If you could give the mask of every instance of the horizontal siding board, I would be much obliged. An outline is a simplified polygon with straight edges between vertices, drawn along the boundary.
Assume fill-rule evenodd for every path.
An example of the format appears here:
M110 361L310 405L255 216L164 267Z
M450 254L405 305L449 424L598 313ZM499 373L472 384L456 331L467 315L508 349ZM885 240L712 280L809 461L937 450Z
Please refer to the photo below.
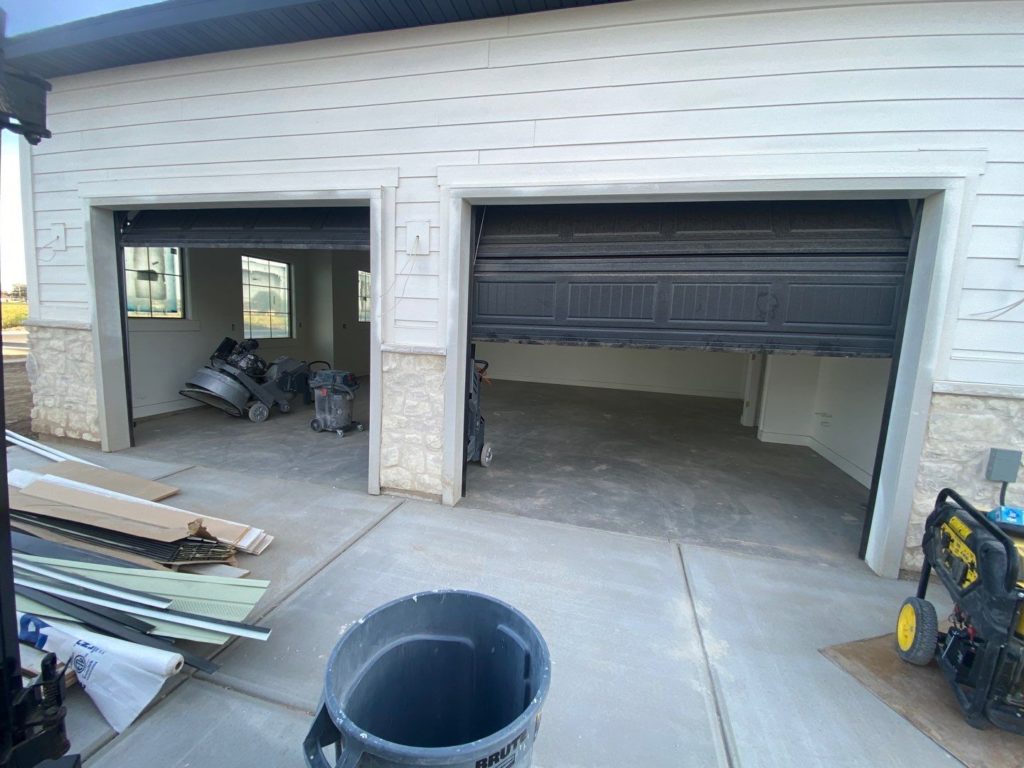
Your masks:
M328 170L338 173L353 171L398 167L401 173L412 176L435 176L438 165L456 165L475 164L480 156L477 150L465 151L384 155L371 155L354 157L326 155L307 159L291 159L265 158L201 164L177 163L166 165L126 167L118 177L124 179L151 178L168 178L234 175L251 175L317 172ZM111 168L91 170L40 172L37 167L34 179L35 191L75 191L81 183L109 180Z
M437 299L439 292L439 277L435 275L424 275L404 274L396 277L393 292L396 299L414 298L419 299Z
M1024 162L989 162L985 172L980 181L979 191L988 194L1024 194Z
M519 146L528 146L533 143L534 125L528 121L476 126L469 130L455 131L448 127L398 129L380 132L372 131L357 133L333 134L329 138L304 136L273 136L212 142L180 143L170 147L167 143L134 148L129 154L118 148L80 152L75 151L34 155L33 167L40 173L55 171L63 172L90 169L136 168L143 166L250 161L255 158L280 159L327 157L344 152L347 157L358 155L379 155L386 146L398 153L433 152Z
M1024 360L1019 361L966 359L955 355L949 364L948 375L950 380L963 382L1004 383L1018 386L1024 378Z
M65 303L72 303L88 308L90 299L88 288L84 283L74 284L52 283L41 283L39 285L39 298L42 303L58 302Z
M973 221L975 225L1020 225L1024 220L1024 193L1013 195L993 195L981 194L977 195Z
M440 275L440 254L435 251L427 255L419 255L411 256L403 250L397 250L395 256L395 279L402 275L431 275L436 276Z
M910 36L894 40L817 41L776 46L770 59L759 62L757 76L752 78L748 60L732 51L710 50L684 51L640 57L611 56L598 60L504 68L465 69L457 72L421 73L392 77L383 89L379 80L320 82L333 74L314 68L300 85L246 89L229 73L224 75L220 93L167 100L160 89L146 92L144 101L91 107L48 115L52 131L85 130L189 119L195 120L288 110L320 110L326 105L355 106L490 97L512 94L555 92L673 82L694 83L735 79L757 81L763 78L838 73L880 76L890 70L889 88L900 80L895 70L1021 66L1024 62L1020 52L1024 35L992 35L988 36L954 36L945 40L941 53L936 50L934 38ZM1012 77L986 86L1012 88Z
M81 196L100 182L132 189L202 190L246 176L237 185L276 191L295 189L297 174L323 174L323 183L346 187L346 171L398 168L395 249L386 265L393 326L382 330L389 341L438 345L444 287L437 169L445 166L645 160L720 155L983 149L991 161L980 181L968 247L955 341L974 357L952 360L951 375L1006 377L1011 364L995 356L1021 354L1019 308L992 322L972 316L1019 293L1024 190L1024 103L1024 77L1024 4L1000 2L870 2L866 0L776 0L769 9L762 0L653 0L207 55L59 78L50 99L50 123L56 136L34 150L36 222L42 316L49 319L89 320ZM405 254L405 222L431 221L429 255ZM610 315L644 308L596 287L589 294ZM67 249L56 252L47 247L54 224L67 226Z
M416 298L396 296L391 296L391 302L395 319L400 320L437 323L438 300L434 298Z
M244 70L253 67L271 67L303 63L314 69L327 61L366 54L379 54L422 49L486 40L507 34L506 19L489 19L469 22L394 30L386 32L307 41L299 43L257 47L245 50L245 62L240 64L239 51L228 51L84 73L54 80L62 91L89 90L164 79L169 76L202 75Z
M1024 289L1016 290L987 290L965 289L962 293L960 300L958 318L972 320L993 317L1002 323L1024 323ZM1023 334L1024 330L1005 327L1008 333Z
M84 301L62 301L50 298L44 302L41 294L40 301L40 319L53 322L71 322L76 323L89 322L91 314L89 303Z
M50 263L41 263L38 270L38 277L40 284L53 285L63 285L84 286L88 281L88 274L84 264L66 264L58 265Z
M736 108L729 109L556 119L537 122L536 144L601 143L608 141L655 141L688 137L713 137L839 133L859 134L893 130L918 131L943 130L1015 130L1019 128L1024 102L1015 100L923 100L912 102L833 103L825 105L801 105Z
M970 259L965 265L964 270L963 287L968 288L986 290L1024 290L1024 266L1008 259Z
M354 131L499 123L511 120L548 120L599 115L702 111L712 109L790 106L794 101L817 106L840 102L873 102L883 95L885 102L936 100L953 100L968 95L972 98L1024 98L1024 77L1019 69L947 69L796 75L691 83L674 83L466 98L312 110L296 114L280 103L281 111L201 120L157 122L81 132L74 142L74 148L82 150L142 146L161 142L176 143L252 138L269 135L345 134Z
M967 34L994 34L1020 28L1024 21L1024 7L1000 2L947 2L943 13L935 13L935 3L883 3L872 6L869 11L858 7L808 10L777 13L770 9L740 17L727 16L655 23L626 25L496 40L491 45L490 66L512 66L533 63L599 58L610 50L619 55L635 55L692 48L716 48L765 46L795 41L849 37L884 38L910 32L920 35Z
M504 164L585 162L589 161L651 159L700 156L805 153L816 154L857 151L972 150L983 146L991 159L1021 158L1024 145L1024 130L1015 129L1007 131L949 131L945 130L908 132L887 130L865 133L756 136L703 137L641 142L632 142L620 139L599 144L577 144L572 142L554 145L481 150L479 163L488 165Z
M228 89L259 91L261 82L266 89L301 87L309 85L311 77L329 77L331 81L356 80L378 80L389 77L420 72L453 72L469 68L487 66L488 45L485 41L403 50L373 52L311 62L307 60L269 65L252 64L242 68L236 67L220 72L201 72L120 83L84 89L60 91L63 81L57 81L54 94L55 115L65 111L129 103L143 103L153 99L154 89L158 87L161 100L171 100L223 93L226 83L231 83Z
M1009 353L1024 354L1024 334L1017 323L999 319L990 320L972 319L960 319L957 323L953 339L953 349L969 349L997 353Z
M1024 254L1024 215L1021 223L1014 225L998 225L988 226L975 224L972 228L967 252L968 258L989 259L1004 259L1019 262Z

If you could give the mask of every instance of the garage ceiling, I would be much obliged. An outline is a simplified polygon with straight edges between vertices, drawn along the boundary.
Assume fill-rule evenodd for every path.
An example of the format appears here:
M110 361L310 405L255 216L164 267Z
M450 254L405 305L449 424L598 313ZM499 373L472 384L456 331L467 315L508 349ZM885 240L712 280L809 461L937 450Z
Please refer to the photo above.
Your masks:
M789 201L785 202L726 202L679 204L492 206L485 209L475 264L472 323L475 340L732 350L739 351L776 350L847 356L891 356L909 280L910 214L906 201Z

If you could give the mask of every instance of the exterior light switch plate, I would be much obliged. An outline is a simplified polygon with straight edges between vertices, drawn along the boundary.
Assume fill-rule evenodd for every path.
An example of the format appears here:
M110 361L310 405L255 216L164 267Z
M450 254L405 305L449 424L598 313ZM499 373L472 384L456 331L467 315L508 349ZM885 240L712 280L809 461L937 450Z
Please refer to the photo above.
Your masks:
M1022 452L1018 450L991 448L985 476L990 481L1011 483L1016 482L1022 458Z
M430 249L430 227L428 221L411 221L406 223L406 253L410 255L429 255Z

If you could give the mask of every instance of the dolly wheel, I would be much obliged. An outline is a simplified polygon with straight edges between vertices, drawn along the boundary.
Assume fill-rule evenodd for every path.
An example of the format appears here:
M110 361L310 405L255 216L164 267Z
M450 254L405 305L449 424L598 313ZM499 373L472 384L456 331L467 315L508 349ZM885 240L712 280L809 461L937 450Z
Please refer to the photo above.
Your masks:
M248 413L249 420L255 423L260 423L266 421L269 416L269 408L264 403L257 401L250 406Z
M485 467L489 467L493 459L493 449L491 443L484 443L481 449L480 462L481 466Z
M938 642L938 623L935 608L929 601L914 597L909 597L903 602L898 616L896 635L898 656L905 661L920 666L928 665L934 658Z

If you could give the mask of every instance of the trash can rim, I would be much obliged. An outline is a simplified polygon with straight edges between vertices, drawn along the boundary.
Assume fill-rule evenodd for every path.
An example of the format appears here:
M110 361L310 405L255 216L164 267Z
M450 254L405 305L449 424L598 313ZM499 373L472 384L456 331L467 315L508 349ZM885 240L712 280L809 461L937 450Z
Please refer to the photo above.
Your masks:
M332 691L325 681L322 701L335 725L343 735L364 751L377 752L385 756L418 757L429 760L431 756L442 758L457 754L473 755L478 749L481 754L488 754L495 741L500 742L512 737L525 728L536 715L546 698L550 685L550 653L545 639L531 619L511 604L487 594L474 591L454 588L441 588L412 593L392 600L373 609L343 631L328 660L327 669L332 669L338 652L346 637L371 617L397 604L414 598L429 597L444 594L455 594L484 599L502 606L512 611L522 618L539 639L542 653L541 663L545 673L531 702L516 718L503 728L483 738L470 742L444 747L418 747L390 741L363 730L353 721L345 715Z

